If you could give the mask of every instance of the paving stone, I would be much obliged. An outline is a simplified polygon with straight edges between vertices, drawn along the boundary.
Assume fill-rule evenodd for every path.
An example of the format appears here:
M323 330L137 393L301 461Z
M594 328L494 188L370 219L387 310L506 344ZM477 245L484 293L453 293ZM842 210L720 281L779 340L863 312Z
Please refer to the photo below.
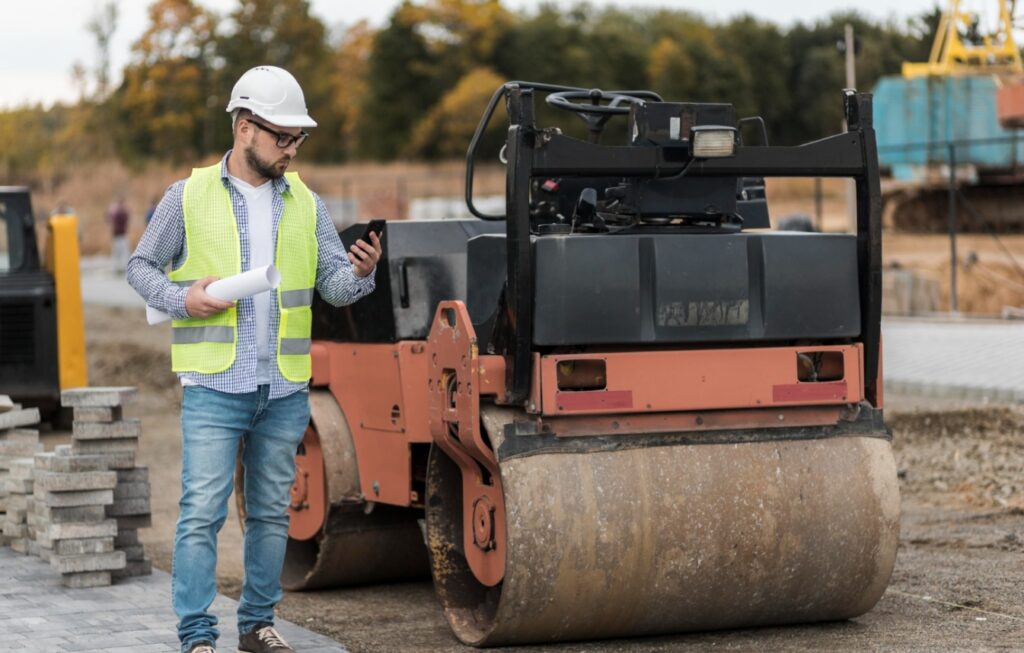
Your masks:
M133 468L135 464L135 456L134 451L117 452L106 454L90 454L76 455L72 454L70 445L63 445L64 453L59 450L63 447L57 447L53 453L36 454L36 467L43 470L64 473L73 473L91 471L101 471Z
M148 466L137 466L131 469L118 470L117 475L119 483L131 483L135 482L148 484L149 479Z
M117 476L115 471L92 471L88 472L70 473L48 472L40 472L34 481L40 489L51 493L93 490L112 490L117 484Z
M37 499L41 500L47 507L69 507L99 505L106 505L113 502L113 490L91 490L67 492L49 492L38 490L35 495Z
M114 540L114 546L118 548L123 548L139 544L138 533L137 529L125 529L123 530L119 530Z
M135 561L139 561L145 559L144 545L138 544L124 547L117 547L117 550L124 551L126 558L126 560L130 562Z
M126 578L110 586L76 589L62 587L63 578L50 565L30 556L22 556L5 547L0 552L0 621L4 636L0 649L30 653L59 653L71 650L86 650L90 653L147 653L151 651L178 652L178 645L174 627L177 619L171 606L171 577L164 571L153 569L151 575ZM343 647L327 638L278 618L275 626L297 650L312 653L346 653ZM218 594L209 611L220 618L221 651L233 650L238 637L235 621L237 602Z
M81 555L107 553L114 551L114 543L115 541L113 537L100 537L98 538L89 538L67 539L55 541L52 548L53 552L59 555Z
M147 558L142 560L130 560L126 561L124 569L111 571L112 579L119 580L128 577L134 577L148 575L152 575L152 562Z
M117 421L122 419L122 409L120 406L110 407L90 407L83 406L74 408L73 413L73 417L74 421L85 422L110 422Z
M64 390L61 394L61 402L63 406L80 407L108 407L121 406L130 402L135 398L137 391L135 387L86 387Z
M18 427L34 425L40 422L40 414L38 408L28 408L11 410L0 414L0 429L12 429Z
M146 515L128 516L120 516L116 517L116 520L119 530L146 528L151 527L152 523L151 514L144 514Z
M27 525L24 523L17 523L10 521L5 521L3 524L3 532L6 537L14 539L17 538L24 538L27 534Z
M18 538L12 538L10 542L10 548L15 551L24 555L28 555L28 546L29 540L25 537Z
M86 422L74 421L72 435L74 440L103 440L133 438L138 438L141 434L141 423L139 419L128 419L119 421L105 423L99 422Z
M71 573L62 574L62 586L75 589L80 589L105 586L111 586L112 576L110 571L95 571L97 572Z
M130 452L134 453L138 447L138 438L120 438L116 439L88 440L75 439L70 447L73 454L108 454L116 452Z
M130 499L148 499L151 495L151 490L149 482L125 482L119 481L118 485L114 488L114 497L115 501Z
M0 441L15 442L25 442L34 443L39 441L39 431L35 429L16 428L3 431L0 431Z
M114 551L109 553L72 556L53 555L50 560L50 564L62 574L101 571L107 571L124 568L126 562L124 552Z
M60 524L51 524L46 530L39 533L40 544L45 545L49 542L68 539L112 537L117 534L117 522L113 520L107 520L96 523L76 522Z
M105 517L105 507L101 505L66 507L53 507L47 506L39 501L34 508L34 515L47 522L52 523L104 521Z
M11 461L9 467L9 478L16 479L32 479L34 475L34 460L30 457L23 457Z
M74 508L78 506L105 506L114 503L114 490L84 490L76 492L48 492L37 489L36 498L48 508Z
M18 439L12 440L0 440L0 457L16 457L31 456L44 450L44 445L38 442L26 441ZM9 461L0 460L0 469L9 469Z
M119 501L115 500L112 504L106 506L106 513L108 517L119 517L128 516L147 515L151 512L149 497L141 499L127 499Z
M33 486L34 482L32 479L14 478L8 478L4 480L4 485L9 494L29 494L33 492Z
M7 510L17 509L26 510L28 509L28 497L24 494L9 494L5 500Z

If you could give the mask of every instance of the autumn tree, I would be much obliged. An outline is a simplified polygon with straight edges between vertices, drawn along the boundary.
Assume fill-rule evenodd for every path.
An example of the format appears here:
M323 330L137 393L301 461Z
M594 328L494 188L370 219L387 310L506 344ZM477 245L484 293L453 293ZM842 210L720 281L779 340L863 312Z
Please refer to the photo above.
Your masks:
M488 103L494 92L505 80L490 69L482 67L469 72L444 96L416 126L412 133L408 144L402 154L410 158L433 159L450 159L465 156L469 142ZM485 134L484 151L498 152L507 130L503 106L498 109Z
M213 125L209 119L208 107L214 84L216 69L213 63L215 18L190 0L157 0L149 8L149 27L133 45L131 61L124 71L124 80L118 92L117 105L125 131L121 145L126 156L158 156L181 161L211 150Z

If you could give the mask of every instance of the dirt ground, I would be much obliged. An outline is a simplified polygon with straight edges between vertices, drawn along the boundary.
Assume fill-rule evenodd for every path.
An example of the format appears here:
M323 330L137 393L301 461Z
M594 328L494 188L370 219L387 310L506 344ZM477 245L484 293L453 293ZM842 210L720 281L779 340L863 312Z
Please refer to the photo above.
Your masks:
M900 551L891 585L876 608L860 618L842 623L519 648L522 652L745 650L800 651L808 650L945 651L1024 650L1024 410L1020 407L980 407L940 400L889 395L887 410L901 476L903 513ZM168 571L180 483L179 389L169 370L169 326L146 327L141 311L88 306L86 315L91 384L138 384L141 397L129 412L142 418L144 434L139 463L149 465L153 488L154 525L141 535L157 567ZM429 581L287 595L277 610L282 617L337 639L354 653L466 651L449 632ZM218 580L221 591L237 598L241 577L241 537L233 510L220 536Z

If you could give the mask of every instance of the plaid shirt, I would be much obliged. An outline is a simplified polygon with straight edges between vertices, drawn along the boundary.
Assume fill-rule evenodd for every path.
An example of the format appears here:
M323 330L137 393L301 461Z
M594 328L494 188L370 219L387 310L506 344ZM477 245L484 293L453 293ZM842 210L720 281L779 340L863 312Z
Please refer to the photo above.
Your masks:
M182 197L186 180L181 180L168 187L127 266L127 280L149 305L178 319L188 318L184 300L188 290L170 283L164 272L169 262L175 270L187 259ZM316 277L316 288L323 299L334 306L349 304L370 293L375 289L374 273L362 278L357 276L322 200L314 194L317 210L318 263ZM231 393L256 392L257 350L253 299L246 298L238 301L236 357L232 366L223 372L212 374L190 372L178 374L185 380L214 390ZM221 178L230 195L240 237L241 271L250 270L249 222L246 201L228 179L227 162L230 150L221 161ZM276 296L272 302L269 329L271 360L270 398L278 398L306 388L308 384L291 382L282 376L274 358L280 315ZM290 183L283 177L272 180L274 187L272 211L274 243L284 205L281 195L290 191Z

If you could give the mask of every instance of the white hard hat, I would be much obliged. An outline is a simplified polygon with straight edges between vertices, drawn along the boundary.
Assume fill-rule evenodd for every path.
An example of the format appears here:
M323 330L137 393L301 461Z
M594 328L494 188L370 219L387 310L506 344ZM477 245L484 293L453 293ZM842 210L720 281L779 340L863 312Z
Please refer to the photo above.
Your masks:
M233 87L230 100L226 110L230 113L237 109L248 109L254 114L278 126L285 127L314 127L318 125L308 114L302 90L296 79L287 71L281 68L272 66L259 66L249 70L242 75Z

